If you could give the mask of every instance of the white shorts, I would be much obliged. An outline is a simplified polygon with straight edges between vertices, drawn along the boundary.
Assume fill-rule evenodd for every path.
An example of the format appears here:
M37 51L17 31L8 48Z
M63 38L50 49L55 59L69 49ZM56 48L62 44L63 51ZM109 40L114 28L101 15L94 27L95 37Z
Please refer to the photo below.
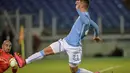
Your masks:
M55 42L50 45L53 50L54 53L66 52L68 54L69 58L69 62L70 64L74 64L78 65L81 61L82 51L82 47L81 46L75 47L70 45L65 41L67 40L61 39Z

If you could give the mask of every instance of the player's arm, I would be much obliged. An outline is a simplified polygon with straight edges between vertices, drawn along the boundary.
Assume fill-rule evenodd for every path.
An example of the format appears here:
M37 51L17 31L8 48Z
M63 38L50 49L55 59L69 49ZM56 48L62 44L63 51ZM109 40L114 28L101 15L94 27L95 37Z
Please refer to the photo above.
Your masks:
M76 1L76 9L81 19L81 20L84 24L88 24L88 20L87 22L88 18L87 16L85 16L84 12L81 12L80 9L80 1Z
M81 20L84 24L88 24L88 20L87 22L88 18L87 16L85 16L84 12L81 12L78 8L77 11L81 19Z
M99 36L99 28L97 24L92 20L90 20L90 24L94 29L94 36L97 37Z
M93 39L97 42L101 41L101 39L99 37L99 28L97 24L92 20L90 20L90 24L94 29L94 35Z

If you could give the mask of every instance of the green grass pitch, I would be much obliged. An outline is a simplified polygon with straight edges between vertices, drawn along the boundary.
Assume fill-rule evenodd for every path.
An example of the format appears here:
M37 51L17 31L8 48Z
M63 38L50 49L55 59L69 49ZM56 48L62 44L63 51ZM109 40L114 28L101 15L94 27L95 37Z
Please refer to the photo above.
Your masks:
M126 58L83 58L83 59L79 67L89 69L87 70L95 71L93 72L98 71L105 70L101 73L130 73L130 59ZM70 71L68 65L68 60L64 59L66 60L60 59L45 59L43 60L37 61L32 63L28 65L23 68L20 68L18 71L18 73L70 73ZM11 70L12 69L8 69L5 73L12 73Z

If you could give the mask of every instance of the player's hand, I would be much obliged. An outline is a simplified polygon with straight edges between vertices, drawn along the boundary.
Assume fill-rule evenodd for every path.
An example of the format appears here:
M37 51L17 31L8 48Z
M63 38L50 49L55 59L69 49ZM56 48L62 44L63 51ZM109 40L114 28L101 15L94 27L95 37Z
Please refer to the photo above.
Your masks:
M95 42L100 42L101 41L100 37L94 37L93 40L97 41Z
M76 0L75 5L76 3L76 9L79 9L80 7L80 1L78 0Z

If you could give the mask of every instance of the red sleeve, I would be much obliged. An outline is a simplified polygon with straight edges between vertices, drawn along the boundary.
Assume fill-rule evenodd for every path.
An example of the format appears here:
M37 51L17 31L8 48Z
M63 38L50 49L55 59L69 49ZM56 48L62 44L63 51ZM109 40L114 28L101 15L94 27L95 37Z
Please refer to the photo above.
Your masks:
M9 67L9 65L3 61L0 61L0 73L2 73L8 69Z

